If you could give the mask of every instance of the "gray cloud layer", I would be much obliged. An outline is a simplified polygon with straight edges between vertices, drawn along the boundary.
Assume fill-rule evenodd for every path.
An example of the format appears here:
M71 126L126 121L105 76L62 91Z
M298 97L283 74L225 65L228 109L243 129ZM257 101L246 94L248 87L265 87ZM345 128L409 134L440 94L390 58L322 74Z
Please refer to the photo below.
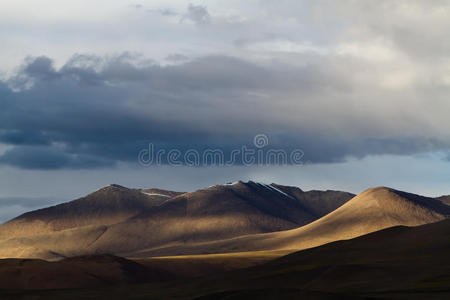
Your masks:
M368 86L356 87L352 75L345 77L336 65L350 62L344 58L318 59L298 54L300 64L290 66L281 60L269 62L248 60L226 56L207 56L176 65L161 66L137 56L126 54L107 58L91 55L76 55L60 68L56 70L51 59L44 56L28 59L17 74L0 84L0 142L14 146L0 156L0 163L26 169L90 168L113 166L119 161L136 162L138 151L151 142L162 148L194 149L219 148L227 151L251 144L253 135L260 133L269 134L271 147L285 149L301 148L305 153L305 160L312 162L337 162L351 156L360 157L371 154L411 154L448 149L444 138L422 126L428 119L419 112L410 114L399 105L408 100L388 91L371 93ZM393 105L379 100L380 96L399 103Z
M50 27L44 22L16 27L25 18L13 19L3 18L19 40L23 33L19 28L33 28L35 33L51 37L62 37L58 29L68 27L75 37L84 36L82 40L74 38L74 45L80 44L96 53L98 39L104 47L118 52L127 47L132 51L142 51L145 55L128 52L118 55L77 54L63 61L51 55L28 57L15 74L3 77L0 83L0 146L5 143L7 147L0 156L0 164L26 169L78 169L110 167L120 162L135 162L139 151L151 142L162 148L194 149L219 148L227 151L251 144L254 134L264 133L270 137L270 147L285 149L301 148L306 160L314 163L343 161L350 157L384 154L410 155L420 153L449 150L450 130L448 95L450 91L450 62L447 55L450 44L444 28L449 28L450 1L378 1L374 3L356 1L282 1L234 4L227 6L215 1L208 2L208 7L194 4L166 7L164 2L152 5L145 1L122 14L121 6L115 2L100 12L104 21L117 25L114 34L97 22L96 14L78 15L77 4L72 2L73 12L62 10L73 23L68 24L52 15L47 16ZM67 43L45 38L35 38L36 47L43 43L42 49L60 49L61 45L70 45L72 34L64 35ZM146 58L155 49L158 57ZM14 45L15 40L8 40L7 45Z

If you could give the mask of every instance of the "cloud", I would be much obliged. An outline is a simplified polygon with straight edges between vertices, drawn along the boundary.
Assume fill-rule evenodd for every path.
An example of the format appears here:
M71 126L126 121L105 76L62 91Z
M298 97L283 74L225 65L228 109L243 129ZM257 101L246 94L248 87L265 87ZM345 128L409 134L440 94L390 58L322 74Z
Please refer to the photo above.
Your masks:
M179 12L171 8L150 9L149 12L155 12L165 17L177 17L181 23L189 23L199 25L203 25L211 23L211 16L208 11L206 6L189 3L184 13Z
M196 24L207 24L211 21L211 17L206 7L206 6L199 5L195 5L190 3L187 8L187 12L184 17L189 20Z
M447 137L450 133L436 128L446 128L447 115L439 113L448 105L444 102L429 111L423 111L430 95L426 85L400 93L375 85L376 73L364 78L356 73L363 67L372 68L371 64L356 58L338 55L325 58L318 54L304 53L296 54L297 64L289 64L282 59L256 61L227 56L206 56L172 65L162 66L142 56L126 53L118 56L75 55L58 69L49 57L28 58L16 75L0 83L0 104L4 109L0 111L0 142L12 146L0 158L0 163L25 169L78 169L111 167L120 162L136 162L139 151L152 143L163 149L222 149L227 153L244 145L251 145L253 136L262 132L270 137L270 147L277 149L303 149L306 160L313 163L343 161L350 157L362 157L375 154L407 155L448 149ZM442 90L433 93L434 101L443 101L445 94Z
M166 59L167 61L176 62L181 62L189 60L189 57L186 56L182 54L176 53L175 53L167 56Z
M172 10L167 8L162 8L164 9L160 9L156 11L161 14L163 16L178 16L178 13Z
M30 77L39 79L44 80L49 80L56 79L59 75L54 69L52 60L49 57L41 56L33 59L29 58L29 63L25 66L23 72Z
M24 169L41 169L46 170L66 168L77 169L86 169L104 167L108 166L109 167L115 165L114 161L104 159L100 156L94 157L83 154L72 154L56 147L47 146L47 147L27 145L29 146L17 146L12 149L8 150L0 156L0 164L8 165Z
M144 5L140 4L132 4L128 6L134 9L139 10L144 8Z
M23 145L47 145L50 143L50 139L43 133L38 131L9 130L2 130L0 133L0 141L6 144Z

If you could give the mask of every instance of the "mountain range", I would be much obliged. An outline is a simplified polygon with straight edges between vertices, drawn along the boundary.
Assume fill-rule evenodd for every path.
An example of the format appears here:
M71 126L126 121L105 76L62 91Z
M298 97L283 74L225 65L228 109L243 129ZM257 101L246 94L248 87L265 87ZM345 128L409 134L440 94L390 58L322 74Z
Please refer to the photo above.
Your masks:
M66 203L26 213L0 226L0 258L37 258L54 260L75 256L107 253L128 257L146 257L150 256L217 253L269 250L287 250L294 251L313 247L338 240L348 239L386 228L399 225L415 226L443 220L450 214L450 207L445 204L446 197L433 199L382 187L370 189L358 195L339 191L303 191L299 188L279 185L240 181L232 183L212 186L192 192L183 193L156 189L132 189L117 185L111 185L100 189L82 198Z
M131 189L116 185L107 186L84 197L70 202L26 213L0 226L0 257L27 257L49 259L57 259L70 256L103 253L121 254L125 253L136 254L140 251L151 248L165 247L169 245L216 241L245 235L280 231L300 227L320 218L343 204L355 195L349 193L334 191L313 191L305 192L298 188L281 186L275 184L269 185L252 182L237 182L231 184L217 185L189 193L181 193L156 189Z
M50 207L28 212L0 225L0 273L0 296L6 299L15 295L15 291L42 290L43 299L71 298L64 289L74 289L73 299L96 296L117 299L125 297L122 290L101 287L117 285L139 285L144 299L176 298L183 299L240 299L265 297L269 299L305 297L309 299L361 298L370 297L381 298L420 299L421 294L446 298L450 293L450 278L446 254L449 250L450 215L449 196L431 198L384 187L371 188L357 195L340 191L304 191L297 187L239 181L232 183L215 185L192 192L177 192L154 188L148 189L133 189L114 184L102 188L80 199ZM84 295L79 288L91 290Z
M343 205L325 216L304 226L290 230L262 234L248 235L231 239L191 245L180 245L147 251L144 255L178 254L183 253L195 254L208 253L220 250L220 252L267 250L290 250L294 251L319 246L334 241L353 238L386 228L399 225L414 226L435 222L446 219L450 214L450 207L437 199L420 196L383 187L379 187L367 190L348 201Z

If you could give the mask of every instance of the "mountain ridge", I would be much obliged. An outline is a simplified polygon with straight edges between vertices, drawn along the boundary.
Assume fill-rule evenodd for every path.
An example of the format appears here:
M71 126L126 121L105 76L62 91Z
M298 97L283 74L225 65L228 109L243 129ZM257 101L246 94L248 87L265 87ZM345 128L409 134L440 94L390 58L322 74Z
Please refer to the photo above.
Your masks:
M129 257L143 257L148 256L240 252L244 251L283 250L294 251L318 246L339 240L349 239L397 225L414 226L440 221L450 216L450 207L435 199L383 187L371 188L357 195L337 191L303 191L299 188L272 184L239 181L234 183L212 186L192 192L179 193L154 189L130 189L115 185L108 186L77 200L70 202L68 206L89 203L88 217L83 215L77 226L67 226L58 231L34 232L14 236L14 231L8 238L0 242L0 257L27 257L53 259L90 254L109 253ZM106 222L100 218L91 219L100 213L95 209L112 204L120 212L123 207L130 208L130 213L125 215L117 214L112 221L102 208L99 216L107 215ZM39 218L43 211L50 215L55 207L25 214ZM9 226L16 224L18 218L0 226L0 233L5 234ZM37 223L33 221L19 230L24 231ZM165 199L154 199L145 193L156 195ZM86 207L82 205L77 210L82 211ZM83 218L89 219L88 223L83 223ZM57 214L54 219L64 218Z
M141 192L140 190L127 188L116 184L112 184L101 188L85 196L75 200L25 213L1 225L0 226L0 240L9 237L24 237L32 235L42 234L79 227L95 225L109 225L117 223L127 219L136 214L160 203L159 197L154 198Z
M189 254L212 253L216 251L228 252L239 251L274 250L300 250L319 246L330 242L352 238L397 225L414 226L436 222L447 218L450 213L450 208L436 199L403 192L384 187L378 187L367 190L351 199L343 205L327 215L307 225L294 229L278 232L267 233L244 236L222 241L192 245L175 245L167 248L151 249L138 254L143 256L158 255L162 253L173 255L181 253Z
M233 184L217 185L187 193L166 192L154 189L139 190L113 185L108 186L77 200L57 206L28 213L0 226L0 236L7 240L0 242L0 257L12 256L17 248L18 257L30 256L34 252L39 257L54 258L93 253L119 253L141 248L154 247L179 243L187 243L231 238L243 235L286 230L302 226L315 220L325 213L322 207L311 214L312 199L308 209L303 200L290 194L294 190L306 199L308 194L295 187L275 186L257 183L250 181L246 183L241 181ZM54 218L49 220L50 225L60 220L64 220L64 215L59 214L58 208L70 208L75 205L86 203L75 210L82 211L87 208L87 215L81 215L82 220L55 228L48 225L39 227L42 213L46 216L56 211ZM119 203L118 208L123 204L132 204L129 214L116 214L114 220L106 215L106 222L97 216L105 211L93 209L91 202L103 204ZM328 210L332 210L350 199L354 195L343 192L336 192ZM83 250L76 251L70 240L77 238ZM167 193L162 200L150 198L149 194ZM13 227L21 223L26 223L17 229ZM166 197L168 193L172 193L173 197ZM33 221L27 223L29 216ZM110 195L116 200L111 202ZM130 201L130 194L134 200ZM51 242L52 239L59 242Z

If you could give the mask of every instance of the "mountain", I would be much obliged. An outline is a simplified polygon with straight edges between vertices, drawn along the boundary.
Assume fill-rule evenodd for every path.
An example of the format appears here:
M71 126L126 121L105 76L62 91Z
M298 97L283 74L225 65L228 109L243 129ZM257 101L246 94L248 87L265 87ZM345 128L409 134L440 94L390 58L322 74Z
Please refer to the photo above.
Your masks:
M177 192L158 190L157 194L134 189L130 189L117 185L110 185L92 193L84 197L70 202L26 213L0 226L0 239L15 238L45 234L58 231L88 226L109 225L121 222L129 218L145 211L154 206L162 203L162 194L165 201Z
M292 196L299 200L304 207L318 219L319 218L333 211L344 204L356 195L346 192L330 190L322 191L318 190L304 191L296 187L286 186L275 184L271 184L271 186L280 190Z
M216 185L190 193L182 194L167 201L162 205L130 219L125 222L109 226L107 231L89 247L96 252L112 251L117 254L134 256L147 249L165 247L178 244L186 245L228 239L240 236L279 231L295 228L309 223L319 218L322 214L317 214L309 209L304 203L287 190L280 186L249 182L239 182L223 185ZM334 193L337 199L334 209L343 202L342 197L349 199L352 195L345 193ZM300 189L290 188L300 194L304 194ZM314 201L305 196L304 198Z
M165 247L169 245L207 242L228 239L240 236L286 230L299 227L315 220L335 209L354 196L346 192L327 191L304 192L298 188L275 185L267 185L250 181L213 186L190 193L176 193L157 190L133 190L117 186L109 186L81 199L57 206L28 213L0 226L0 232L6 241L0 242L0 257L28 257L52 259L63 257L96 253L135 254L140 251L152 248Z
M171 191L155 188L152 188L148 189L141 189L140 191L150 197L151 197L154 202L158 205L162 204L164 202L169 199L179 195L183 194L183 192L179 192Z
M444 195L446 196L442 196L435 198L445 204L450 206L450 195Z
M272 299L304 297L310 299L447 299L450 294L450 262L447 254L450 249L450 208L442 198L429 198L384 187L372 188L348 200L349 194L332 191L315 191L305 192L298 188L249 182L237 182L230 184L213 186L190 193L174 193L155 189L139 190L115 186L107 187L85 197L87 202L76 200L68 203L77 203L78 212L67 219L76 221L64 223L64 218L71 216L70 209L57 210L68 215L58 215L54 207L29 213L8 222L1 227L22 219L26 230L28 222L39 225L39 221L54 224L45 233L29 234L25 230L12 232L18 236L0 241L0 257L37 257L59 260L54 262L31 259L12 259L0 260L0 297L6 299L10 296L38 296L44 299L80 299L84 297L119 299L126 298L132 289L135 297L157 299L236 299L259 298ZM170 258L144 258L150 256L197 253L232 253L209 256L182 256ZM112 224L109 216L119 215L123 209L131 214ZM281 253L292 253L261 265L270 256L277 257ZM104 225L83 215L82 206L90 218L104 218ZM19 292L10 289L41 289L46 289L38 292ZM177 276L197 276L208 273L206 277L177 279ZM134 257L134 261L103 253L112 253L128 257ZM92 196L101 191L100 195L126 195L115 198L110 196ZM253 267L241 269L236 264ZM128 194L146 198L129 198ZM209 263L214 271L207 272ZM157 282L166 279L171 281L162 283Z
M263 234L250 235L216 242L186 245L180 244L158 249L149 249L144 252L140 252L139 255L148 256L165 253L165 255L205 253L214 252L224 252L286 249L299 250L319 246L334 241L354 238L363 235L386 228L399 225L414 226L435 222L445 219L450 213L450 207L442 203L438 200L383 187L368 189L329 214L309 224L296 229Z

